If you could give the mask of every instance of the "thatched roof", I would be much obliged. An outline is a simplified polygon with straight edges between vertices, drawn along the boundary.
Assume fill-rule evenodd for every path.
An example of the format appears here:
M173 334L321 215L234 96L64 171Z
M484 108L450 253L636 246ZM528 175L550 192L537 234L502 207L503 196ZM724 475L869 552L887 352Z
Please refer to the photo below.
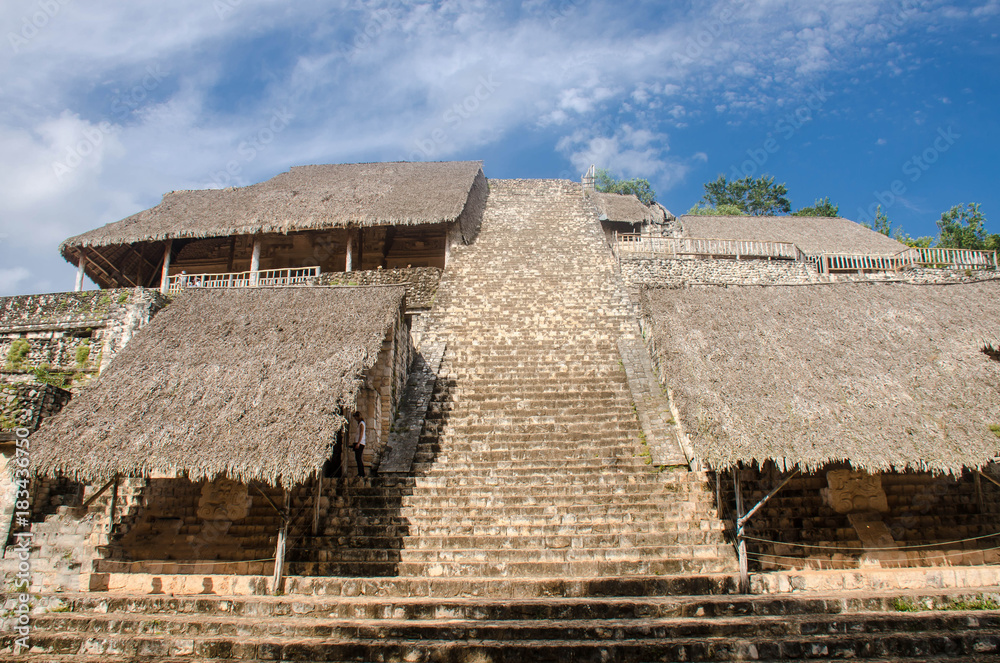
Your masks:
M797 245L802 252L808 255L817 255L823 253L879 254L895 254L907 249L901 243L844 218L787 216L783 217L720 216L683 215L680 219L683 237L719 239L781 242L789 242Z
M629 223L635 225L649 223L664 223L664 212L660 206L646 206L633 194L626 195L613 193L591 192L591 196L599 212L601 220Z
M60 249L65 258L72 261L75 248L120 245L180 238L203 238L363 226L436 224L456 221L464 209L474 182L481 171L481 161L417 163L402 162L298 166L264 182L241 188L177 191L166 194L160 204L119 221L65 240Z
M145 476L153 472L185 471L192 480L224 474L241 481L253 479L289 486L304 480L329 457L334 435L345 423L338 410L348 413L354 407L361 374L375 363L386 334L400 314L405 289L395 286L354 288L325 287L224 290L188 289L163 310L117 355L97 381L39 429L32 439L33 465L42 474L62 473L82 480L100 481L116 474Z
M1000 364L982 352L983 338L995 338L1000 324L1000 281L956 285L848 284L754 287L708 287L645 291L644 311L651 324L661 372L672 389L685 428L699 456L720 469L740 461L762 463L769 459L813 469L832 461L848 460L853 466L873 471L911 467L955 473L964 466L981 467L1000 451L1000 439L989 427L1000 425Z

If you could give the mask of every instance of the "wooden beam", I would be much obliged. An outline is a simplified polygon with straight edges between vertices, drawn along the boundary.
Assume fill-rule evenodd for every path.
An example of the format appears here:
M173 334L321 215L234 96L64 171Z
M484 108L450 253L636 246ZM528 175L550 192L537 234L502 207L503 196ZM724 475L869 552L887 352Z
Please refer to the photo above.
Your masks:
M105 287L111 287L114 283L114 278L104 269L94 261L88 261L88 266L93 270L99 271L101 275L103 275L105 283ZM101 287L100 282L97 286ZM96 283L98 279L94 279Z
M227 272L234 272L234 266L236 246L237 239L235 235L230 238L230 243L227 264Z
M110 480L94 494L89 498L82 504L82 508L86 509L109 488L117 481L117 475Z
M119 270L104 256L100 252L95 250L91 253L104 262L107 267L111 270L110 275L117 280L119 284L127 283L133 287L137 285Z

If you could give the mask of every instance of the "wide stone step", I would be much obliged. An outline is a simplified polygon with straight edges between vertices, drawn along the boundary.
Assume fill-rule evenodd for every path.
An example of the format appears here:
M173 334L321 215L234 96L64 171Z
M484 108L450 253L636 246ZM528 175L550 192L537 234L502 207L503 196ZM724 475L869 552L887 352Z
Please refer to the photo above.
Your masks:
M336 620L302 616L293 618L272 617L266 620L241 619L224 616L163 615L151 623L146 615L113 616L86 614L51 615L39 618L35 625L38 630L58 632L65 637L75 633L95 638L99 635L154 635L162 637L204 637L235 636L255 638L282 637L358 641L383 639L457 641L483 640L542 641L587 640L604 643L648 639L665 641L695 638L736 638L765 643L768 638L799 640L796 636L825 636L829 639L842 635L851 635L861 639L866 635L892 633L917 635L922 632L959 632L968 628L970 618L975 618L977 630L984 636L1000 631L1000 612L981 614L960 612L952 614L887 614L883 613L790 615L767 617L701 619L697 618L562 618L509 620L437 618L415 620L394 618L372 619L343 618Z
M571 548L580 549L634 546L709 545L720 545L722 528L720 523L715 529L683 529L679 528L652 533L625 531L612 534L576 534L528 535L508 534L488 536L435 536L413 532L408 535L389 536L384 533L365 536L345 536L334 533L328 536L307 536L296 546L304 550L312 549L334 553L343 548L371 549L444 550L545 549L560 549Z
M417 561L298 563L289 563L289 574L301 575L361 577L374 576L449 577L456 578L487 577L519 577L532 578L552 576L586 576L595 577L625 575L668 575L686 573L701 574L734 571L735 558L706 557L702 558L692 556L687 558L655 559L632 558L634 559L545 561Z
M570 622L565 629L542 625L517 630L509 625L486 623L442 623L429 637L429 628L420 629L405 623L387 622L385 631L413 636L398 639L362 622L340 626L315 626L319 634L329 628L330 636L280 636L194 635L70 634L39 632L32 638L36 656L84 654L94 656L138 657L149 662L169 657L326 662L368 660L516 663L526 661L620 661L624 663L654 660L679 661L734 661L772 659L894 657L902 661L924 656L978 657L996 650L1000 641L1000 629L985 627L953 629L919 629L902 633L790 634L779 638L771 634L679 637L670 631L671 624L653 622L645 635L641 628L604 620ZM6 648L13 638L5 635L0 645Z
M594 596L492 599L487 597L408 597L385 595L328 596L323 593L304 595L220 596L212 594L168 596L164 594L126 595L101 592L76 593L70 592L39 597L40 604L58 611L35 616L56 621L61 617L89 612L101 617L114 614L131 615L227 616L232 618L309 617L340 619L480 619L484 620L563 619L625 619L710 618L755 617L845 616L849 618L858 613L887 613L893 616L915 615L896 611L900 599L911 605L933 605L981 600L984 593L991 593L995 588L952 590L898 590L891 592L841 592L836 594L758 595L729 594L723 578L656 578L647 595L623 596L603 593ZM356 588L366 580L292 578L292 585L348 585ZM981 614L995 616L997 611L976 611L964 614L966 618ZM678 592L671 596L655 595L664 593L663 586ZM932 611L935 615L956 615L951 611ZM551 579L537 581L543 588ZM631 581L622 588L636 587ZM434 581L440 584L455 584L448 581Z
M520 569L535 564L554 564L616 562L629 563L641 560L662 561L679 560L732 559L734 554L732 546L712 544L684 544L674 543L648 546L636 545L581 548L571 546L535 548L524 547L512 548L493 548L445 549L407 548L385 549L343 548L331 551L325 560L316 560L310 557L297 557L296 562L309 560L340 563L361 562L390 562L439 564L465 567L470 564L516 565ZM308 547L303 547L303 553L308 556Z

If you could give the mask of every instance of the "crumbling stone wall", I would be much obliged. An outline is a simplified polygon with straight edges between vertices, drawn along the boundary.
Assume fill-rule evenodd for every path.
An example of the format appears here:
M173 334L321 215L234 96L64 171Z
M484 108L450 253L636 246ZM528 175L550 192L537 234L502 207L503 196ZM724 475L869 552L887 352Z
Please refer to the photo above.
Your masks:
M621 260L621 275L628 286L675 286L691 284L708 284L763 285L819 282L820 276L815 266L809 263L785 260L688 259L645 258L628 257Z
M318 279L317 285L404 285L406 289L406 309L427 309L433 306L442 272L438 267L414 267L412 268L388 269L324 273Z
M25 428L31 431L35 431L44 419L57 413L70 399L70 392L47 384L26 383L22 384L0 384L0 440L3 440L3 432L18 428Z
M136 331L167 303L168 299L156 290L138 288L9 297L0 300L0 381L10 383L34 381L40 368L47 375L59 376L59 381L72 390L84 385L122 349ZM11 349L26 343L28 347L26 355Z

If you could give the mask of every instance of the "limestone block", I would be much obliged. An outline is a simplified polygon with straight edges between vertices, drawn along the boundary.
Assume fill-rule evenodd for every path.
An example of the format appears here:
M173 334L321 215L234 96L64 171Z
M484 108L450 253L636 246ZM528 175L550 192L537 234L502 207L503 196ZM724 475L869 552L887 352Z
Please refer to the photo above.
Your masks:
M846 514L857 512L888 512L889 508L886 494L882 486L880 475L871 475L865 472L859 472L848 470L832 470L827 473L828 488L821 491L825 503L839 513Z

